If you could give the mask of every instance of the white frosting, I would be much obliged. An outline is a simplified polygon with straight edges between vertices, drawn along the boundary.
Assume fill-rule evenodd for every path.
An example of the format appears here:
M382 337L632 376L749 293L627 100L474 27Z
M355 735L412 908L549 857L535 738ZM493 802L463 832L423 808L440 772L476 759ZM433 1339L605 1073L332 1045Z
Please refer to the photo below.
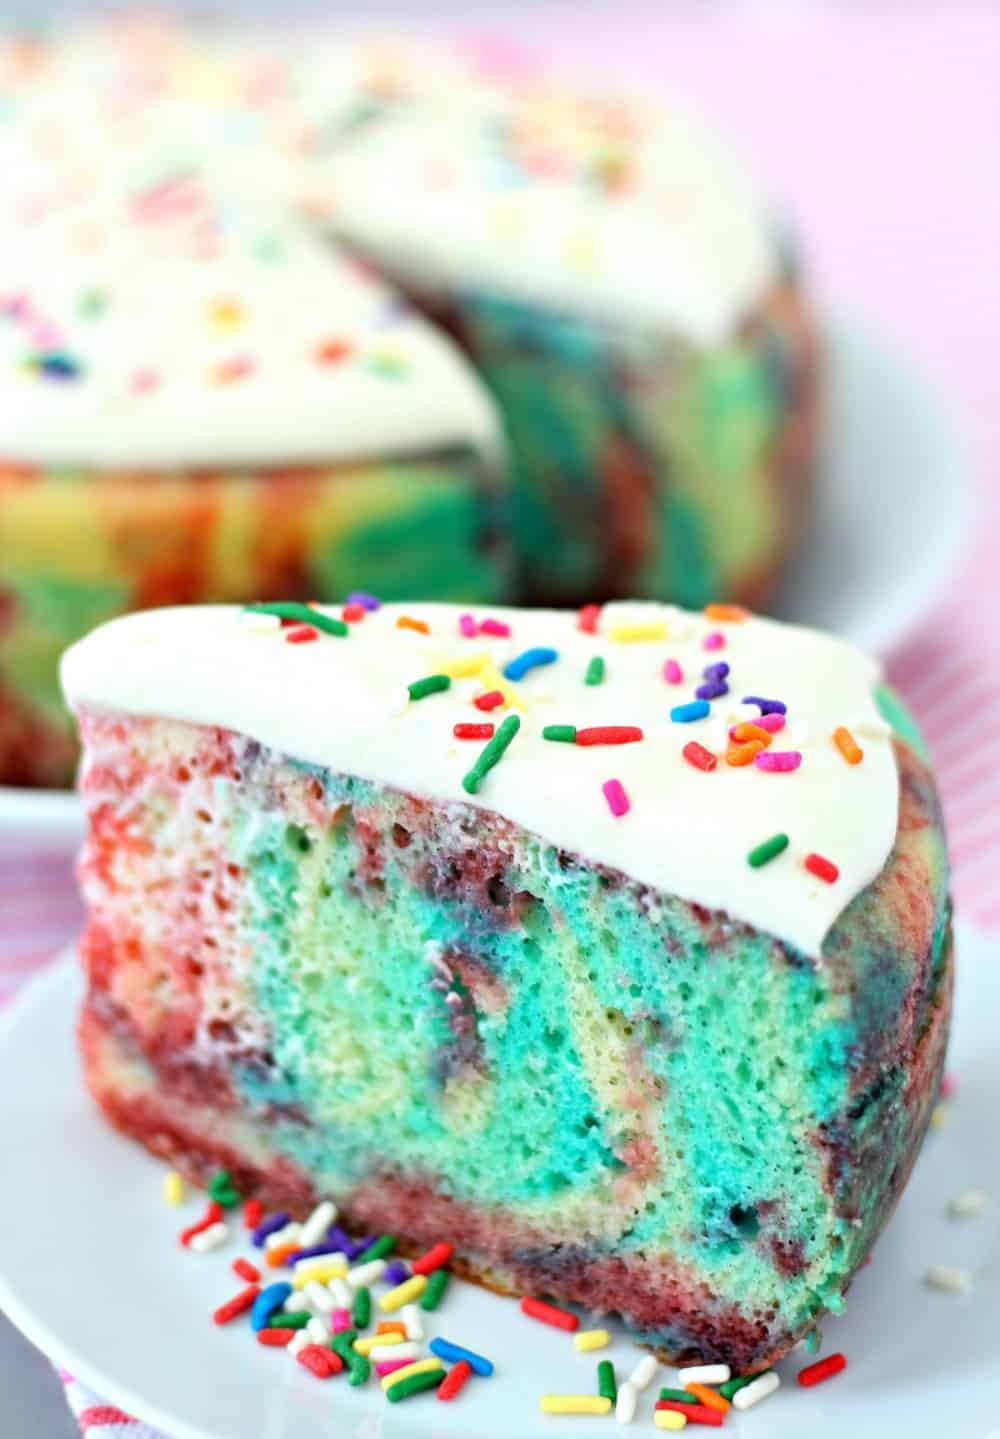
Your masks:
M244 733L285 754L444 802L458 800L502 815L554 845L770 932L814 956L843 908L879 874L895 842L899 780L890 736L874 702L877 667L856 649L832 637L758 618L723 625L666 606L632 603L605 606L597 637L582 633L570 612L490 610L511 625L511 638L462 637L454 605L385 606L342 637L289 645L283 631L226 606L144 612L114 620L71 648L63 658L62 679L69 704L216 725ZM499 668L534 645L557 649L558 662L533 670L515 686L523 706L521 731L473 796L461 784L482 746L452 737L455 722L501 722L508 710L484 714L470 702L485 687L478 677L455 678L449 690L412 702L405 686L462 658L486 653ZM803 763L795 773L778 774L720 763L711 774L693 768L680 753L691 739L721 754L730 724L750 713L740 702L749 694L784 700ZM729 695L713 702L711 718L684 725L670 721L671 707L689 700L705 666L722 659L731 666ZM542 739L547 724L639 725L645 739L621 746L583 747ZM760 869L749 866L747 852L778 831L791 837L787 851ZM830 739L838 725L848 725L865 751L861 764L849 766ZM617 626L639 623L664 625L665 638L628 643L611 638ZM632 807L621 819L612 816L601 787L610 778L620 779ZM802 864L811 851L838 865L840 877L832 886L812 876ZM587 687L582 676L594 653L606 658L605 683ZM661 670L668 656L680 661L685 683L668 685ZM427 636L395 625L402 613L427 621ZM701 643L715 629L725 634L725 648L706 652ZM791 747L779 732L771 751Z

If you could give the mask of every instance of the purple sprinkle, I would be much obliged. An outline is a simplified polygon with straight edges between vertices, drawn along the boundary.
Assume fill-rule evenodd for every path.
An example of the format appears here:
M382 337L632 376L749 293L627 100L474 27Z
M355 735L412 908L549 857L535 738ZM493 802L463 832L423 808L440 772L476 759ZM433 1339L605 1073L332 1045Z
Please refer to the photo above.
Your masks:
M288 1256L288 1264L293 1265L301 1260L342 1252L338 1244L327 1241L327 1242L294 1252Z
M391 1285L395 1286L400 1284L410 1277L410 1269L408 1264L401 1259L395 1259L387 1265L382 1277L384 1281Z
M372 1234L363 1237L353 1243L354 1253L352 1258L360 1257L368 1249L375 1244L380 1235L376 1234Z
M327 1231L327 1241L335 1246L335 1251L344 1253L348 1260L352 1260L370 1240L360 1242L356 1241L337 1225L333 1223Z
M729 692L728 686L723 679L711 681L700 686L696 689L695 694L698 699L713 700L721 697Z
M720 681L726 679L730 671L730 667L728 663L719 661L711 664L705 667L703 671L703 678L707 681L715 680Z
M788 772L798 769L802 761L802 753L797 751L779 752L768 750L754 755L754 762L757 768L770 772Z
M376 612L381 606L381 601L375 596L362 592L353 592L348 595L345 603L359 605L367 612Z
M252 1235L252 1242L255 1247L262 1248L267 1238L286 1226L291 1220L290 1212L280 1211L266 1218L254 1231Z
M775 713L786 714L788 705L781 701L753 695L743 697L742 703L756 705L759 709L762 716Z

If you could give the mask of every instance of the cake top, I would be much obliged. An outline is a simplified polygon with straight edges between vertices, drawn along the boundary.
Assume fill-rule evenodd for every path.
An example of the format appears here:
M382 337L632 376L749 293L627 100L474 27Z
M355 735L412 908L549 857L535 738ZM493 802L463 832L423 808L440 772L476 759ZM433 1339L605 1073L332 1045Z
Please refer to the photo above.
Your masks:
M344 623L336 607L285 607L285 619L252 608L198 607L136 613L101 627L65 653L61 675L69 704L209 724L241 732L285 754L442 802L460 801L502 815L556 846L645 884L754 925L815 956L840 912L881 872L896 839L898 778L890 730L876 706L877 668L867 657L839 639L714 605L701 615L651 603L617 603L579 613L498 608L483 614L445 605L384 605L362 595L353 598Z
M391 274L425 289L471 290L622 325L640 326L699 344L719 343L732 333L778 277L777 245L750 182L720 144L685 109L591 93L542 74L476 80L467 72L414 96L383 107L333 148L328 161L332 229L376 258Z
M88 31L38 59L28 78L0 96L0 151L6 199L0 222L0 456L7 461L68 466L177 468L233 464L283 464L410 454L457 445L471 445L492 461L500 453L497 423L486 392L456 347L355 262L334 252L296 212L304 171L294 146L296 109L283 68L273 77L246 58L196 61L167 36L117 54L109 26L104 46ZM10 53L0 65L0 90L13 63Z

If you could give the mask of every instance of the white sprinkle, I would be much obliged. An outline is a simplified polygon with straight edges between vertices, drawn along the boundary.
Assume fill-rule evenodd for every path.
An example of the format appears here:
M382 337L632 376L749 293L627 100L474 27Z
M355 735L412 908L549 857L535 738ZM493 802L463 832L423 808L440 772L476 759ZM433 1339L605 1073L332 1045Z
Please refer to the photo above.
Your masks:
M195 1235L189 1240L188 1247L195 1252L204 1253L215 1249L225 1242L229 1234L228 1226L224 1223L218 1222L201 1232Z
M705 1385L717 1385L727 1382L731 1377L730 1366L723 1364L712 1364L708 1365L692 1366L678 1369L677 1373L679 1384L682 1388L691 1383L697 1383Z
M294 1292L286 1300L282 1306L282 1312L300 1312L311 1307L310 1302L304 1298L304 1290Z
M342 1265L345 1273L348 1265L347 1257L341 1252L332 1252L325 1255L307 1257L297 1260L294 1264L293 1268L296 1280L307 1277L314 1272L321 1273L332 1265Z
M658 1362L655 1356L647 1354L639 1360L627 1382L638 1392L644 1391L650 1384L657 1371Z
M348 1270L346 1277L350 1285L355 1289L369 1286L381 1277L386 1267L386 1261L377 1259L354 1267Z
M292 1222L266 1237L265 1244L265 1251L270 1252L282 1247L298 1243L301 1231L301 1224Z
M303 1349L313 1342L304 1328L296 1331L292 1338L286 1346L286 1352L294 1356L298 1354Z
M418 1344L405 1341L395 1345L375 1345L369 1351L368 1356L372 1363L387 1361L407 1359L416 1360L420 1354L420 1348Z
M930 1266L925 1275L925 1283L936 1291L952 1295L964 1295L968 1293L970 1288L970 1282L969 1275L965 1271L944 1266Z
M304 1249L311 1248L320 1243L325 1236L327 1230L335 1221L337 1214L336 1206L329 1200L325 1200L317 1205L309 1217L302 1226L299 1238L300 1247Z
M758 705L740 703L729 708L726 714L728 724L734 726L741 723L752 722L760 718L760 711Z
M420 1310L416 1304L411 1303L403 1306L401 1313L401 1319L404 1324L408 1339L419 1342L424 1336L424 1328Z
M327 1287L327 1291L332 1300L332 1307L350 1309L354 1301L354 1292L344 1278L332 1278Z
M281 628L281 621L279 616L272 614L242 611L239 616L242 625L252 633L267 633Z
M305 1327L305 1332L312 1343L326 1347L330 1337L328 1327L320 1318L313 1316Z
M329 1314L337 1305L336 1299L328 1288L317 1280L310 1280L299 1293L318 1314ZM342 1305L338 1307L351 1307Z
M744 1410L751 1408L759 1402L774 1393L780 1387L780 1379L776 1371L768 1371L734 1394L731 1401L734 1408Z
M615 1419L618 1424L628 1424L632 1422L636 1411L638 1396L638 1389L628 1380L620 1386L618 1390L615 1408Z
M853 733L868 737L886 737L891 733L892 727L883 718L877 716L866 716L849 721L846 727Z
M948 1213L953 1217L960 1218L978 1215L985 1209L989 1201L989 1197L984 1189L976 1188L970 1188L951 1200L948 1206Z

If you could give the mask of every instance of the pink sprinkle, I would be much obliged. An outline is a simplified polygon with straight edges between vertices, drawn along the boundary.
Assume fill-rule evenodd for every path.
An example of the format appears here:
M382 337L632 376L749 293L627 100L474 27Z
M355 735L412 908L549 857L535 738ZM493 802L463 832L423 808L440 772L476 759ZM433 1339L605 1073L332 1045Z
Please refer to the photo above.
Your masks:
M719 630L706 635L703 641L703 649L710 651L714 651L719 650L725 647L725 637Z
M348 1310L341 1308L336 1308L331 1312L330 1319L331 1333L337 1333L345 1331L352 1327L351 1316Z
M476 622L470 613L462 613L459 618L459 628L462 635L470 638L475 636L477 632Z
M602 790L612 814L617 818L626 814L630 808L630 802L622 784L618 779L611 779L603 783Z
M754 724L772 734L777 733L785 727L786 721L785 715L778 713L773 713L760 716L752 721Z
M480 633L486 634L497 637L509 637L511 633L511 628L507 623L492 618L488 618L480 622L479 629Z
M958 1089L957 1080L954 1074L946 1071L942 1077L939 1093L942 1100L947 1100L953 1097Z
M159 376L152 369L138 369L131 375L130 388L134 394L142 394L151 392L159 386Z
M380 1377L384 1377L400 1369L408 1366L414 1362L412 1359L395 1359L376 1362L375 1367L376 1371Z
M680 665L676 660L671 658L665 661L663 668L663 675L666 682L672 685L676 685L682 683L683 679L683 672Z
M798 769L802 761L802 753L797 751L777 752L766 750L754 756L754 764L759 769L770 772L789 772Z

